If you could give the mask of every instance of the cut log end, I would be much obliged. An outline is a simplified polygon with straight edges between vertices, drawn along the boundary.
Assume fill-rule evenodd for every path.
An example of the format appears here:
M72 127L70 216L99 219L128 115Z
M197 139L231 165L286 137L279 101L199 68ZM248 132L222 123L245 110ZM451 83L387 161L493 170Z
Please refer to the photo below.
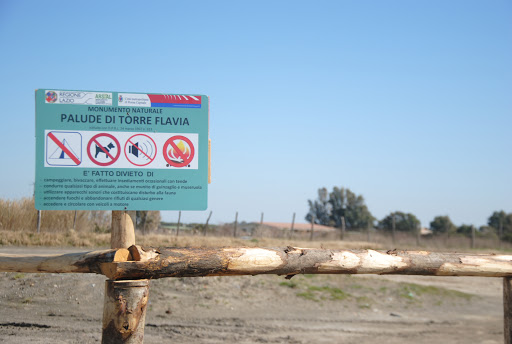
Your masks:
M115 252L113 260L115 262L122 262L134 260L132 258L131 252L127 249L121 248L123 249L119 249Z

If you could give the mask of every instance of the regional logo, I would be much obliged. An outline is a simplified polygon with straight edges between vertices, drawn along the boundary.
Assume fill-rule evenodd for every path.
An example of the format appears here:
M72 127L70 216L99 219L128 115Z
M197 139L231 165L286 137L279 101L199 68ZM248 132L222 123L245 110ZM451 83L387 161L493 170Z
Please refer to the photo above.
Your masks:
M123 98L122 95L119 95L119 102L123 102Z
M57 100L57 93L53 91L48 91L46 94L46 102L49 103L55 103Z

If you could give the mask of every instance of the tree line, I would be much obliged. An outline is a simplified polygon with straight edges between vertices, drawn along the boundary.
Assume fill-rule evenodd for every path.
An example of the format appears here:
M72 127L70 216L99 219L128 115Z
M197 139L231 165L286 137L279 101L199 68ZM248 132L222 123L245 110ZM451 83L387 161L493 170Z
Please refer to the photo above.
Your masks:
M392 212L379 221L371 213L366 205L362 195L357 195L348 188L334 187L330 193L325 187L318 189L317 199L308 201L309 211L305 217L306 221L333 227L340 228L344 225L347 230L358 230L372 228L385 231L392 231L394 226L395 231L416 233L420 229L421 223L414 214L397 211ZM470 236L473 229L481 233L494 234L503 240L512 242L512 214L502 210L493 212L488 219L487 225L477 228L471 224L463 224L457 227L447 215L436 216L430 223L429 229L435 234L461 234Z

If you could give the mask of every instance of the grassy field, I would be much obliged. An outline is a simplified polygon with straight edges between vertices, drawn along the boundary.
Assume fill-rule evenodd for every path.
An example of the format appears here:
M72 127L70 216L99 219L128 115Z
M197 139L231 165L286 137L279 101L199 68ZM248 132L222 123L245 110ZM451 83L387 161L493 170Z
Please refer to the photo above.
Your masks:
M285 246L337 248L414 249L441 251L480 251L485 252L512 251L512 244L498 241L496 236L485 236L479 233L476 238L474 248L471 248L470 238L459 234L440 235L418 238L412 233L396 232L396 241L392 240L390 233L374 230L368 231L347 231L342 242L339 238L339 232L329 233L315 232L312 242L308 232L296 232L292 235L289 231L271 231L267 228L252 224L241 223L237 232L239 237L233 238L233 224L209 225L207 236L202 236L204 224L181 224L179 235L176 235L176 224L168 223L161 223L158 233L144 235L137 231L136 240L137 244L151 246L195 247L255 246L266 247ZM87 247L110 247L110 211L43 211L41 217L40 233L37 232L37 214L32 197L16 200L0 200L0 245L9 246L64 246Z
M287 246L340 249L380 248L380 245L354 241L309 241L269 238L257 238L247 239L227 237L197 236L177 236L166 234L155 234L143 235L137 232L136 239L136 244L144 246L179 247L232 247L236 246L259 247L276 247ZM0 230L0 245L11 246L70 246L91 248L96 247L110 247L110 233L77 232L70 230L65 233L60 232L56 233L37 233L26 231L10 231Z

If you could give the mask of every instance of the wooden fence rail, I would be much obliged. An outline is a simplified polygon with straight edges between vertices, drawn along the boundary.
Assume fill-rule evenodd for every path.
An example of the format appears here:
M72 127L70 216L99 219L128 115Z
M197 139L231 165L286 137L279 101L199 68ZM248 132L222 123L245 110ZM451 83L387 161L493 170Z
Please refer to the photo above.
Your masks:
M0 271L9 272L87 273L97 273L102 274L113 280L138 279L151 279L167 277L186 277L273 274L284 275L290 278L297 274L381 274L459 276L512 277L512 255L449 253L418 251L339 250L289 247L280 248L145 248L133 245L127 249L116 249L59 255L34 256L14 254L0 254Z
M512 344L512 255L447 253L417 251L337 250L289 247L282 248L143 248L132 244L128 249L124 248L58 255L44 255L36 256L13 254L0 254L0 272L97 273L108 277L105 300L103 332L102 343L142 343L143 339L145 308L147 303L149 286L146 279L152 279L166 277L188 277L271 274L283 275L289 278L301 273L316 274L382 274L460 276L504 277L504 329L505 343Z

